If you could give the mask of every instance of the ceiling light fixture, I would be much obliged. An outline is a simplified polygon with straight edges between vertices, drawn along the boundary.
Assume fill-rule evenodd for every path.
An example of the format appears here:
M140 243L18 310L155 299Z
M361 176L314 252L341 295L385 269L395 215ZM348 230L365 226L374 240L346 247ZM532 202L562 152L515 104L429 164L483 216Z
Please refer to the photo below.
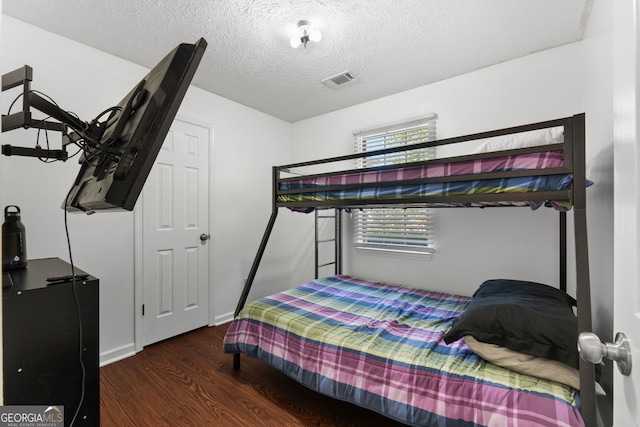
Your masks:
M319 42L321 39L321 34L318 30L311 27L309 22L305 20L300 20L297 24L296 34L290 39L290 43L293 48L297 48L302 44L306 49L308 41Z

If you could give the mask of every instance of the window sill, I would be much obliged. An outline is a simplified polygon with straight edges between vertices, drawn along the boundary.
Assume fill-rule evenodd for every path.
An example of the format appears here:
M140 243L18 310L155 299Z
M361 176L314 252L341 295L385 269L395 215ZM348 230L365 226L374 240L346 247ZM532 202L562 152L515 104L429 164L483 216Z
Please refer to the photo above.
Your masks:
M376 256L389 257L393 257L407 259L412 259L424 261L430 261L433 256L433 252L422 252L407 250L398 249L376 248L358 246L354 246L354 248L358 254Z

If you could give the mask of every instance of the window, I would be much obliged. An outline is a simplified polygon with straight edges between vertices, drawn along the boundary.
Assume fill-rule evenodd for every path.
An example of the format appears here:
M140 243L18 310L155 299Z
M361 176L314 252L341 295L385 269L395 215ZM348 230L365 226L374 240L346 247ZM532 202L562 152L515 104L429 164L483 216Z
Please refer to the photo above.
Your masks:
M406 253L428 254L434 251L432 236L432 223L431 210L426 208L397 205L354 210L353 219L354 245L359 248ZM437 116L434 114L425 118L388 127L353 133L357 152L359 153L431 141L436 138L436 122ZM357 159L358 168L398 164L429 159L435 157L435 147L411 150Z

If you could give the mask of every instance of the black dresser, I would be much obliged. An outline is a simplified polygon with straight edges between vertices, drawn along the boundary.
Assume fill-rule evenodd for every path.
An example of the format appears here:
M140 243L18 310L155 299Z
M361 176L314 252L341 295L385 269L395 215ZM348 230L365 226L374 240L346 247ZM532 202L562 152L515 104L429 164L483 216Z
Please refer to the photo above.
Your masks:
M57 258L29 260L26 268L3 273L3 302L4 405L64 405L65 427L70 424L79 407L73 426L99 426L99 280L91 275L84 279L76 279L75 296L72 281L49 283L46 278L71 274L71 265ZM82 333L82 351L80 347L80 329ZM84 366L84 376L80 358L81 353ZM85 273L76 267L76 274Z

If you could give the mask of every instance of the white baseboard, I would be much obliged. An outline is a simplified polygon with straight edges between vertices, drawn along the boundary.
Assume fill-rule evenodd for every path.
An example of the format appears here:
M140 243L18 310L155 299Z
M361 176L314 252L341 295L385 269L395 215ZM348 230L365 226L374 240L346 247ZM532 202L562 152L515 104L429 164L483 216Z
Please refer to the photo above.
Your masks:
M214 319L214 323L210 326L218 326L225 323L232 321L234 317L233 314L235 313L231 312L218 316L217 315Z
M100 354L100 362L99 360L100 367L113 363L131 356L135 355L135 343L131 343L126 345L104 352Z
M109 350L100 354L100 358L99 363L101 367L118 361L134 355L136 354L136 348L135 343L130 343L114 349ZM214 322L211 326L218 326L233 320L233 311L214 318Z

